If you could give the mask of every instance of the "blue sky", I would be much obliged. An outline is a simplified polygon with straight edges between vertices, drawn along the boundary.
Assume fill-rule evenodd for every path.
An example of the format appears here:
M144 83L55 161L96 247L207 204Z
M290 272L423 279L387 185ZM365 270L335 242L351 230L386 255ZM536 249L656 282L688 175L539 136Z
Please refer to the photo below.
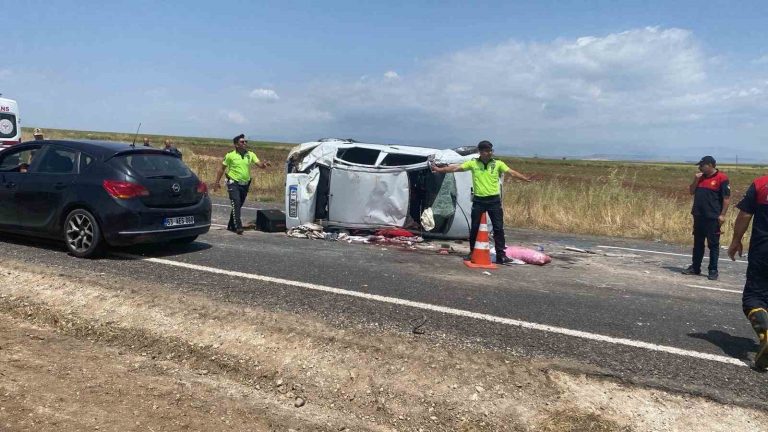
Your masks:
M26 1L3 4L3 60L0 64L0 92L19 101L25 126L131 132L140 120L146 133L228 137L243 132L253 138L299 142L326 136L353 137L359 140L450 147L490 139L503 154L570 156L605 154L686 160L708 152L724 158L768 160L764 147L768 133L768 3L761 1L663 1L399 2L257 2L220 0L175 2Z

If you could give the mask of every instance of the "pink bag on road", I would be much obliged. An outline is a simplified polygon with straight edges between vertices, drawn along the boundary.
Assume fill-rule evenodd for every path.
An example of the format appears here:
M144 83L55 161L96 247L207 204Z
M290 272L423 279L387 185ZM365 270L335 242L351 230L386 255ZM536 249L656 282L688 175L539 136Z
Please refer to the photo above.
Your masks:
M547 264L551 262L551 257L541 252L531 249L513 246L509 246L504 250L507 257L520 260L528 264L541 265Z

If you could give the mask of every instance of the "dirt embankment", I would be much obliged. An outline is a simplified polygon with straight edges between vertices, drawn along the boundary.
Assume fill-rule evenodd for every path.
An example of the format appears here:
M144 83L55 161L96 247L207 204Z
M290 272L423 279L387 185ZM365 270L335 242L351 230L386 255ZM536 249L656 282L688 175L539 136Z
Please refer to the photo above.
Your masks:
M581 431L756 430L768 421L766 413L653 390L632 388L609 381L552 370L544 363L428 340L416 335L394 334L371 328L340 329L315 319L239 305L222 303L160 284L137 286L134 280L105 280L97 275L85 277L51 269L29 272L22 263L5 262L0 278L0 430L72 430L159 431L206 430L259 431Z

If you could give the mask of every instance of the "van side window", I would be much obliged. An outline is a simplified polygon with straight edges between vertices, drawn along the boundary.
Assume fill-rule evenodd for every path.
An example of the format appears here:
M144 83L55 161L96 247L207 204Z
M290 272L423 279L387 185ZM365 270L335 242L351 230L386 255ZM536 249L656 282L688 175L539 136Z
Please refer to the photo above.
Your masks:
M380 154L379 150L360 147L351 147L349 148L342 148L337 151L337 158L352 163L364 165L375 165L376 162Z

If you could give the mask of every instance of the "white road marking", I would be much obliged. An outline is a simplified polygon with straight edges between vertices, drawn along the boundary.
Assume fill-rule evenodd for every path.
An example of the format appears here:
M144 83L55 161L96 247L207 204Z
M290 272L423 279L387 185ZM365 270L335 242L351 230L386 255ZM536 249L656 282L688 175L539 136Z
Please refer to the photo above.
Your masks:
M220 204L212 203L212 206L221 207L231 208L231 206L229 205L224 205ZM261 209L250 207L246 207L244 206L240 208L242 209L251 210L259 210Z
M221 224L211 223L211 226L216 227L223 227L225 228L229 225L223 224Z
M720 288L711 287L696 285L685 285L686 287L702 289L718 291L727 292L731 293L742 294L742 290L732 290Z
M576 330L529 322L425 303L348 290L315 284L255 274L234 271L158 258L150 258L120 253L113 254L132 259L138 259L155 263L205 272L284 285L385 303L409 307L506 325L575 337L595 341L638 348L681 356L739 366L746 367L746 363L732 357L705 353L668 346L592 333Z
M599 245L595 247L597 248L614 249L630 251L639 252L667 255L685 257L689 257L690 259L691 254L684 254L665 252L649 250L637 249L612 246ZM747 264L749 261L741 260L734 261L736 262ZM710 258L705 255L704 259L708 260Z

